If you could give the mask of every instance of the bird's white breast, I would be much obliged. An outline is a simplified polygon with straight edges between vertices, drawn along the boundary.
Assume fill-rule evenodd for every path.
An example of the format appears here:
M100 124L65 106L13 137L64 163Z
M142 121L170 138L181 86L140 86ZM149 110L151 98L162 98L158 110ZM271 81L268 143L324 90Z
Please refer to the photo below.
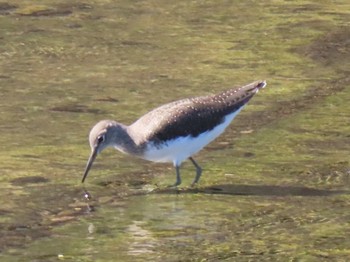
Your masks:
M174 138L174 139L166 141L164 143L155 145L154 143L150 143L147 147L142 158L152 161L157 162L172 162L175 166L179 166L183 161L199 151L208 144L216 138L223 133L226 128L240 111L243 107L240 108L240 109L230 114L225 117L223 122L211 130L203 133L195 137L190 136Z

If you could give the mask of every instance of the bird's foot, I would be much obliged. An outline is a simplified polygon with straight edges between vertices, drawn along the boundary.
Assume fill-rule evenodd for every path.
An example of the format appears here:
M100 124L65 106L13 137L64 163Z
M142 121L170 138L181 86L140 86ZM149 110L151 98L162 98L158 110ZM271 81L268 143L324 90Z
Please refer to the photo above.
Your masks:
M198 183L198 181L193 181L190 186L192 188L197 187Z
M177 189L178 187L181 183L180 181L180 183L176 182L174 184L166 186L168 187L166 188L172 188Z

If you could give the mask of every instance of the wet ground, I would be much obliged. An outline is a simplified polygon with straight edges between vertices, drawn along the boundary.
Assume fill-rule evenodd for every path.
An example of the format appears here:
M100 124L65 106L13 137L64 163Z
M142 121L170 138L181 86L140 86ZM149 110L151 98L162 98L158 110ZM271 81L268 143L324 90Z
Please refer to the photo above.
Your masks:
M306 1L247 1L236 3L224 1L135 1L72 1L65 3L58 1L2 1L0 5L0 90L0 124L2 132L0 139L0 261L323 261L346 261L350 255L349 195L350 189L349 61L350 55L349 4L345 1L330 2ZM183 185L176 190L166 188L176 179L171 165L149 163L108 150L99 156L83 188L80 181L89 152L87 135L92 125L100 119L111 118L128 124L158 105L180 98L218 92L235 85L245 84L258 79L266 79L269 85L256 96L221 137L195 157L205 171L198 187L188 188L195 173L190 163L183 163Z

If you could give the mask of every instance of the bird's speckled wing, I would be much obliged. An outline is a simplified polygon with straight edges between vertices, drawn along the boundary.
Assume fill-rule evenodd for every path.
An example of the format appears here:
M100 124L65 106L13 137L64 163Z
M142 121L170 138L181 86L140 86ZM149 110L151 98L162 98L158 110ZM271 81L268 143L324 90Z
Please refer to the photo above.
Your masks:
M151 141L157 144L178 137L183 137L190 136L195 137L204 132L211 130L223 121L226 116L238 110L248 102L261 87L265 86L265 82L258 81L240 88L232 89L217 95L198 97L176 101L159 107L151 111L143 116L129 127L129 131L134 134L136 141L140 144L146 141ZM142 136L136 134L142 134Z

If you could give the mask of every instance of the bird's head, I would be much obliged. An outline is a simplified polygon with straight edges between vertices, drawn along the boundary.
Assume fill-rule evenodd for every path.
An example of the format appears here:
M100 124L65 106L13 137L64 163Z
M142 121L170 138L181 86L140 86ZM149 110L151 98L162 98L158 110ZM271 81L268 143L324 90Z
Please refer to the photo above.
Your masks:
M89 141L91 149L91 153L86 166L84 174L82 180L82 182L84 182L93 163L98 154L100 153L106 148L110 146L113 146L113 137L112 139L113 134L112 129L118 124L114 121L110 120L103 120L99 122L91 129L89 136Z

